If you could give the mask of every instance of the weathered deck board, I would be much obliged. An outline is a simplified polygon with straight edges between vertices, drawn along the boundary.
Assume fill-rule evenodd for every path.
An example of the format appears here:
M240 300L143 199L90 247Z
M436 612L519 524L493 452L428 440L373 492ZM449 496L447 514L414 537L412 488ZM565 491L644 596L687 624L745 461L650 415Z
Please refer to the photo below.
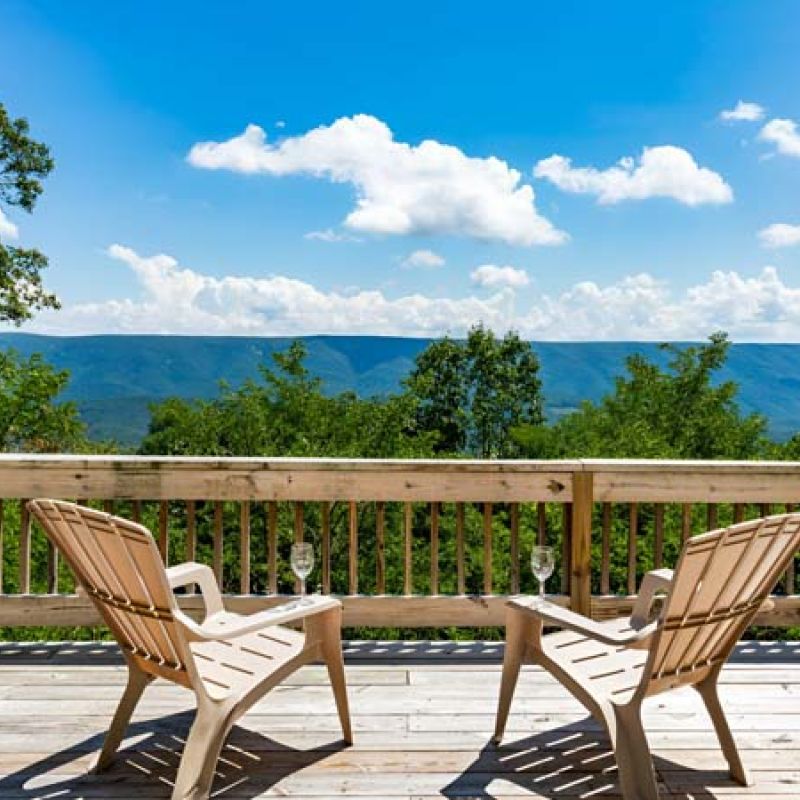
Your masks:
M353 748L342 748L335 711L323 667L306 667L256 705L234 730L217 773L216 796L240 800L282 796L305 800L327 797L431 799L436 798L618 798L613 760L601 730L548 674L535 667L524 668L503 747L489 746L503 646L492 643L355 643L347 645L348 676L356 742ZM124 683L125 671L115 646L106 644L0 645L0 799L9 800L104 798L168 798L182 742L192 718L190 697L183 690L160 681L149 688L132 724L131 737L117 764L103 776L86 775ZM754 800L800 798L800 643L747 643L740 646L723 676L721 694L744 758L757 783L745 790L729 780L709 721L696 694L686 689L649 701L644 715L665 800L736 797Z

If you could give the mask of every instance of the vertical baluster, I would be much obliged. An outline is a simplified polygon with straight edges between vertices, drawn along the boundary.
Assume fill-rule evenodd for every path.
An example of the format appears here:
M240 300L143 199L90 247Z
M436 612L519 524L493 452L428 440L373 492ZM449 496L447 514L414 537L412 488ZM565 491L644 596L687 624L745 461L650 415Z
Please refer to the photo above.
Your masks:
M466 589L465 580L465 564L464 541L465 519L465 510L464 503L460 502L456 504L456 558L457 580L457 593L461 595L465 594Z
M213 537L213 559L212 568L218 584L222 589L223 585L223 527L224 507L222 501L215 501L214 508Z
M141 524L142 518L142 504L141 500L132 500L132 520L138 524Z
M662 503L657 503L654 509L654 565L655 569L660 569L663 564L664 525L664 507Z
M168 501L161 501L159 505L159 523L158 548L165 566L168 566L169 552L168 519Z
M604 502L602 506L602 533L601 556L601 584L600 588L601 594L606 595L610 594L610 545L612 522L612 504L609 502Z
M187 501L186 516L186 527L185 560L188 562L195 562L197 558L197 539L196 516L196 502L193 500ZM195 584L185 586L185 590L187 594L194 594L196 589Z
M796 577L795 576L795 556L789 562L785 575L785 588L786 594L791 596L795 594ZM792 513L795 509L794 504L786 504L785 509L786 513Z
M4 541L5 525L4 520L5 504L4 499L0 498L0 594L4 593Z
M564 503L562 506L562 544L561 561L562 565L561 576L561 594L568 594L570 586L571 559L571 541L570 543L572 524L572 503Z
M543 547L546 543L547 531L547 516L546 501L540 501L537 505L537 544Z
M491 503L485 502L483 508L483 557L484 591L484 595L491 595L493 586L492 575L493 560L492 555L493 541L492 532L493 510Z
M437 502L431 502L430 550L430 595L438 595L439 591L439 506Z
M733 509L733 523L740 523L744 521L745 513L745 505L742 503L735 503Z
M102 504L104 512L108 514L113 514L115 509L115 505L114 501L110 499L105 499Z
M404 594L407 596L412 594L413 582L413 578L412 574L413 564L412 542L413 538L413 508L411 503L406 502L404 506Z
M197 540L196 517L196 502L190 499L187 503L186 515L187 513L186 537L185 556L186 562L192 562L196 561L197 555Z
M688 503L683 503L682 508L681 535L682 545L691 536L692 530L692 504Z
M250 594L251 588L251 557L250 553L251 533L251 523L250 502L244 499L240 506L240 594L245 595Z
M569 582L570 609L585 616L591 616L591 543L594 500L593 493L593 472L574 472L572 476L572 490L573 498L570 522L570 558Z
M520 592L520 562L519 539L519 503L512 503L510 506L510 547L511 569L511 594L517 594Z
M716 530L718 527L718 507L716 503L709 503L707 507L707 530Z
M638 507L637 503L630 503L630 510L628 546L627 581L627 591L629 595L635 594L637 589L637 556L638 512Z
M31 535L32 523L30 514L27 508L27 499L21 499L20 522L19 553L19 593L24 594L30 594L30 570L31 548Z
M304 503L297 501L294 504L294 543L302 543L304 540ZM299 594L301 590L301 584L299 579L295 577L294 590L295 594Z
M58 567L59 563L58 556L58 551L48 537L47 544L47 592L50 594L58 594Z
M349 504L349 594L354 595L358 594L358 564L359 560L358 555L358 526L357 503L352 500Z
M277 566L277 544L278 510L276 501L269 501L267 504L266 526L267 542L267 557L268 591L272 594L277 594L278 589Z
M772 509L771 504L767 503L762 503L760 506L760 515L763 517L768 517L772 513Z
M321 512L322 565L322 593L327 595L331 594L331 565L330 526L330 503L326 501L322 503Z
M376 594L381 595L386 594L385 579L385 503L381 501L377 501L375 507L376 531Z

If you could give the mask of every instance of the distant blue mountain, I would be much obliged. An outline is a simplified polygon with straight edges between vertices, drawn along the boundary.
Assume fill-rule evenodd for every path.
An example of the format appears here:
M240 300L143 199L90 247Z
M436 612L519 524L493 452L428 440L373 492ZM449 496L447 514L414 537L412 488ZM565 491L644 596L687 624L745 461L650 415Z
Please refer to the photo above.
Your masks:
M149 416L147 404L167 397L208 398L216 396L221 380L235 387L256 374L259 363L271 363L270 354L286 348L294 338L126 335L55 337L18 333L1 333L0 349L13 348L25 355L40 351L52 364L69 370L72 377L64 398L76 400L93 438L114 438L127 445L135 445L146 432ZM363 396L381 395L397 391L417 356L431 341L426 339L367 336L311 336L302 338L308 349L308 366L331 394L351 389ZM583 399L596 400L613 389L613 378L623 372L625 357L638 352L662 364L667 358L656 344L624 342L533 343L540 360L548 415L553 419L577 407ZM734 379L741 387L739 402L745 412L758 411L768 418L772 436L785 439L800 429L800 344L734 344L720 379Z

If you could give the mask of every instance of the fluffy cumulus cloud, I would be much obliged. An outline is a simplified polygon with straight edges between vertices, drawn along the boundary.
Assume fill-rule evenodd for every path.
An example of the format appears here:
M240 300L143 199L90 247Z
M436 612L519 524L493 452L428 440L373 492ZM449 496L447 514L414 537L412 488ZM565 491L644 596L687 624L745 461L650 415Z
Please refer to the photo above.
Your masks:
M402 267L411 268L434 269L444 266L445 260L442 256L431 250L427 249L420 249L412 252L401 261Z
M306 282L283 276L261 278L237 276L211 277L182 266L169 255L142 256L128 247L113 245L108 254L132 270L141 286L141 297L65 306L60 312L42 312L32 328L47 333L131 332L247 335L295 335L315 333L349 333L434 336L447 332L459 335L479 321L501 333L512 327L532 340L697 340L720 328L729 331L735 339L755 341L800 341L800 288L786 284L773 266L748 276L735 272L714 271L707 280L680 291L644 272L606 285L584 280L558 293L537 295L523 308L510 285L497 283L489 296L433 297L415 293L393 298L373 289L347 292L325 291Z
M764 247L771 248L781 248L788 247L800 244L800 225L795 225L783 223L774 223L759 231L758 236L761 243Z
M733 109L724 110L720 112L720 118L724 121L737 122L741 121L748 122L753 122L761 120L765 114L765 109L758 103L739 100Z
M800 158L800 134L797 123L793 120L776 118L771 120L765 124L759 133L759 139L774 144L778 153Z
M11 238L18 238L18 229L16 225L9 220L4 214L1 208L0 211L0 237Z
M627 200L641 200L656 197L668 197L690 206L727 203L733 201L732 189L719 174L698 164L690 153L679 147L667 145L645 148L637 161L630 157L623 158L615 166L602 170L591 167L573 167L570 159L560 155L554 155L539 162L534 169L535 176L549 181L565 192L595 195L601 204L613 204Z
M351 230L388 235L419 234L455 234L519 245L550 245L562 243L567 236L537 212L532 186L521 183L521 173L496 157L481 158L468 156L457 147L429 139L415 145L397 141L387 124L369 114L342 118L298 136L287 137L272 145L263 128L250 124L243 133L223 142L199 142L191 148L187 160L197 168L229 170L246 174L307 175L353 186L356 193L355 205L343 222Z
M527 286L530 282L528 274L522 269L515 268L511 266L501 266L486 264L478 267L472 271L470 276L473 283L480 286L494 289L501 288L517 289Z

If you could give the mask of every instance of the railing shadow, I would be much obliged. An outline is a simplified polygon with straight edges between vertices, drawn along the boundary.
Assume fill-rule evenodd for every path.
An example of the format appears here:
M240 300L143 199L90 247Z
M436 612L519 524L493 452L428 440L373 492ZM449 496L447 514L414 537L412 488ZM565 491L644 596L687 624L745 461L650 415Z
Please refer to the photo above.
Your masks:
M499 745L488 743L473 762L457 778L441 789L441 796L453 800L488 800L520 794L520 789L536 797L558 799L566 798L593 800L621 797L617 779L616 762L606 734L600 730L586 730L586 720L574 723ZM728 772L723 770L696 770L660 756L654 756L654 762L661 794L673 800L711 800L730 793L746 791L731 779ZM682 775L680 780L670 778L669 773ZM692 780L684 781L688 772Z
M86 798L128 798L136 796L156 799L170 797L185 739L194 717L194 712L186 711L158 718L135 722L127 729L126 740L136 739L135 743L122 748L110 768L99 774L88 773L86 758L90 752L94 758L102 745L105 732L96 734L0 778L0 797L18 800L82 800ZM262 734L234 725L217 765L212 796L224 798L232 794L239 800L260 797L283 779L347 747L341 739L306 751L285 746Z

